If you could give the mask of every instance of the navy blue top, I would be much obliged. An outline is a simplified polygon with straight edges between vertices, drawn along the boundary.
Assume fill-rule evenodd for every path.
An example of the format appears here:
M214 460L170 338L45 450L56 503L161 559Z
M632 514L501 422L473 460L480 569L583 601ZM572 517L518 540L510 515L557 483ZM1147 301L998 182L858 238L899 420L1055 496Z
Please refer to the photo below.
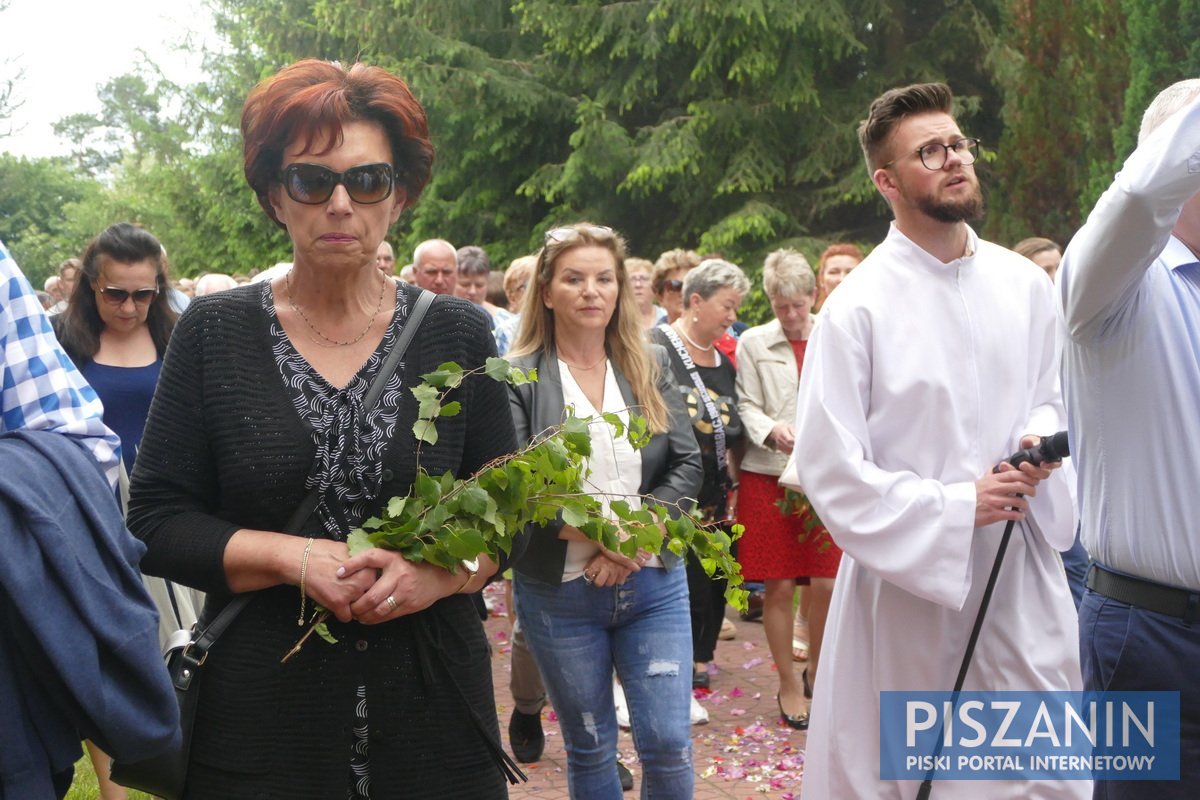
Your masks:
M83 364L79 369L100 398L104 406L103 423L120 437L125 468L131 473L136 455L139 448L150 406L161 368L161 358L150 365L139 367L122 367L99 364L93 361Z

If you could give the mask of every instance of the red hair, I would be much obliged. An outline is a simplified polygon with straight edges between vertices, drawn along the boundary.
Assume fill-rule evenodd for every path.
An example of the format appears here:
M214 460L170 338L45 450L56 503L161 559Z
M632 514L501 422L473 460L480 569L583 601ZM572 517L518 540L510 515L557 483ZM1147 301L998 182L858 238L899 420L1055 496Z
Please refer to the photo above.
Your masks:
M857 262L863 261L865 257L860 248L856 245L849 243L836 243L827 247L822 253L819 259L816 275L816 296L813 307L814 311L818 311L827 297L824 289L822 280L827 261L832 257L841 255L855 258Z
M304 152L320 156L342 141L342 125L356 121L378 122L391 143L393 167L397 183L403 186L410 205L418 199L430 177L434 153L429 137L425 111L403 80L380 68L357 63L348 70L337 63L308 58L290 65L258 84L246 98L240 122L244 143L244 173L262 208L280 226L269 199L269 188L276 183L286 147L302 137ZM315 152L316 142L328 134L326 149Z

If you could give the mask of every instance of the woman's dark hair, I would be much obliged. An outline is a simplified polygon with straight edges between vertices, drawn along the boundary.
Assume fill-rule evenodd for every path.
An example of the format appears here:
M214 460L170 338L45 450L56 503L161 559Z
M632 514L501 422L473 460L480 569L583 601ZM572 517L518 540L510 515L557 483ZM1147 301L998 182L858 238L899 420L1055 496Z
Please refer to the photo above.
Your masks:
M348 70L338 63L307 58L290 65L258 84L246 99L240 119L244 145L244 173L262 208L275 223L284 227L276 217L269 198L270 187L277 182L286 147L301 137L306 152L318 157L341 142L343 125L360 120L379 124L389 139L396 182L406 191L406 206L416 203L430 177L434 154L429 138L425 111L403 80L381 68L355 63ZM323 151L314 150L325 134L330 134Z
M166 256L159 240L142 227L126 222L112 224L89 243L82 257L81 275L56 328L59 340L68 354L77 365L92 360L99 348L99 337L105 326L97 309L97 300L93 284L108 263L133 264L149 260L155 266L157 294L149 306L146 321L159 357L163 356L178 315L170 306Z

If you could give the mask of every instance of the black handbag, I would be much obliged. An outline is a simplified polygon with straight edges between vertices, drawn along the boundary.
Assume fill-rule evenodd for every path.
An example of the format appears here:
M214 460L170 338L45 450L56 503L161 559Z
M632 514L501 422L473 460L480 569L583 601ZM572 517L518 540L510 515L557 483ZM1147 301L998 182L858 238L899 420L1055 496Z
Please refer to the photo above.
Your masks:
M201 675L209 650L238 615L256 597L255 592L234 596L211 623L200 629L198 624L190 631L177 631L168 643L165 654L166 664L180 708L181 744L177 749L152 758L130 763L113 761L110 774L111 780L120 785L146 792L166 800L181 800L185 789L193 728L198 701ZM426 312L436 296L432 293L421 291L398 338L364 398L364 410L373 407L389 378L393 374ZM320 490L314 490L298 505L284 531L298 534L319 503Z

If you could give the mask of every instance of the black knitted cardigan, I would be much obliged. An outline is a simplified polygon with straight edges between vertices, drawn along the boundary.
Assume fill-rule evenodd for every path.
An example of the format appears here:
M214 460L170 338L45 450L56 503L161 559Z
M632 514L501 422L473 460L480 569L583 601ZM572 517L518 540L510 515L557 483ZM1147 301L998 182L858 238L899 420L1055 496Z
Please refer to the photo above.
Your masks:
M295 623L299 599L295 586L281 586L261 591L212 650L204 670L189 773L188 798L345 798L356 688L365 684L370 716L371 797L376 798L506 797L505 784L470 716L474 714L493 737L498 735L487 640L468 596L454 595L417 614L377 626L331 623L336 646L313 640L287 664L278 663L303 630ZM205 618L211 618L231 597L222 564L225 545L237 528L280 530L303 497L314 453L310 432L293 407L275 363L259 286L248 286L196 299L181 318L169 345L132 480L128 527L149 546L142 570L208 591ZM485 315L465 301L443 296L432 306L404 359L400 422L386 454L379 502L408 493L415 478L415 441L411 430L418 404L409 390L418 376L450 360L470 370L496 350ZM505 386L481 377L455 391L463 413L438 421L438 445L422 447L421 465L434 476L448 470L463 476L516 447ZM325 536L314 519L303 535ZM418 290L404 287L409 308Z

